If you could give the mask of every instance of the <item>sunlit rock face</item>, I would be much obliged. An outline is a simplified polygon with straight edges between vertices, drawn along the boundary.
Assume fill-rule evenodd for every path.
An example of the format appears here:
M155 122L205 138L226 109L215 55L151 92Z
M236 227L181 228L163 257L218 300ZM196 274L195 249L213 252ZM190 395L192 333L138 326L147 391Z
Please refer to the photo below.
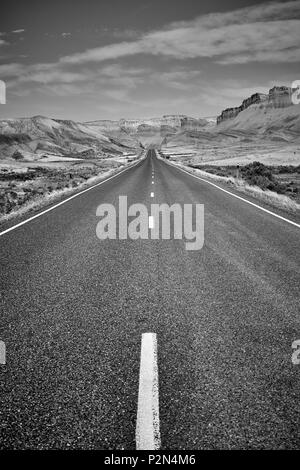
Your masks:
M225 109L217 118L217 125L229 119L233 119L241 112L249 107L254 104L261 104L267 108L273 107L274 108L282 108L287 107L292 105L292 88L285 86L275 86L269 90L269 94L256 93L251 96L243 101L239 107L229 108Z
M255 93L250 97L244 100L240 106L232 108L228 108L223 111L222 111L221 115L217 117L217 124L219 124L225 120L234 118L242 111L246 109L253 104L262 103L266 102L268 99L268 95L267 95L260 93Z
M292 101L292 90L290 87L282 86L276 86L269 90L268 101L268 106L271 106L276 108L280 108L289 106L293 104Z

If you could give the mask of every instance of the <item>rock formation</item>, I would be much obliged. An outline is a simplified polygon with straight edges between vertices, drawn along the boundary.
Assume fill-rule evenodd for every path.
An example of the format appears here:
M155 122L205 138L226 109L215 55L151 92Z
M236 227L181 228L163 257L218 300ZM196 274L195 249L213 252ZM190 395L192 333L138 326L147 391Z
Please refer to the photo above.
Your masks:
M225 120L234 118L242 111L246 109L253 104L261 103L266 101L268 99L268 95L267 95L260 93L255 93L250 97L244 100L240 106L239 107L229 108L225 109L221 114L221 115L217 117L217 124L219 124Z
M229 108L225 109L217 118L217 125L224 121L235 118L239 113L246 109L250 106L254 104L262 104L267 107L282 108L292 105L291 96L293 91L290 87L284 86L275 86L270 89L268 94L256 93L251 96L243 101L239 107Z

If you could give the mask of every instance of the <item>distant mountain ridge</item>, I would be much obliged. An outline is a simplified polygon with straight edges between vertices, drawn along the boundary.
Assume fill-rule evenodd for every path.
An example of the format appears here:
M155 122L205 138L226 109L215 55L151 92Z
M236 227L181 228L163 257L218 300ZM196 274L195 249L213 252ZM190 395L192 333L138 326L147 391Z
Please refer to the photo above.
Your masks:
M124 130L128 132L138 132L141 125L143 130L148 127L159 130L165 126L178 129L185 127L189 125L202 127L207 125L209 121L205 118L195 118L184 115L165 115L161 117L150 118L132 119L121 119L117 121L111 120L101 120L88 122L84 123L89 126L93 126L97 125L99 129L101 128L104 130L115 130L119 128Z
M187 130L202 129L212 125L212 121L204 118L195 118L184 115L165 115L161 117L134 119L121 119L117 121L109 120L100 120L83 123L91 128L97 129L98 132L107 132L118 137L118 133L122 132L139 140L144 145L151 143L160 144L167 135L173 135L183 130Z
M192 147L196 150L208 146L221 146L240 142L244 144L259 141L285 142L296 143L300 141L300 104L293 104L291 98L293 90L286 86L277 86L270 89L268 93L256 93L244 100L240 106L226 109L217 117L196 118L187 116L183 114L141 119L99 120L81 123L70 120L53 119L43 116L35 116L31 118L8 119L0 120L0 159L16 159L36 160L52 155L60 157L97 158L120 156L128 152L138 154L149 144L154 144L165 147L176 146Z

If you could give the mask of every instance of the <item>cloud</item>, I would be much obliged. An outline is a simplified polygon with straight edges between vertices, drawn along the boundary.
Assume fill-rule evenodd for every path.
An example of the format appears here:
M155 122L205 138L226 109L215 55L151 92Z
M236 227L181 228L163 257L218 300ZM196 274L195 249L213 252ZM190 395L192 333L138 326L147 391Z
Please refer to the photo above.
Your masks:
M128 99L128 93L144 81L150 71L145 69L136 67L125 68L117 64L108 64L95 67L89 67L80 68L68 67L64 64L43 63L39 64L26 65L18 63L12 64L0 65L0 77L5 77L11 92L17 95L22 94L28 94L26 90L30 90L34 94L39 93L43 93L48 96L74 96L78 95L93 96L109 96L115 99Z
M288 61L297 61L300 48L300 0L283 3L268 3L240 9L230 12L204 15L192 21L179 22L173 23L159 31L153 31L143 35L135 41L126 41L92 49L61 58L61 63L76 64L82 64L92 62L100 62L140 54L164 56L180 59L197 58L212 58L224 64L255 61L284 62L284 51L294 50L286 56ZM225 55L226 59L222 61L217 57Z
M217 60L217 63L224 65L233 64L244 64L249 62L278 63L300 62L300 48L294 48L288 49L280 51L259 51L242 54L238 54L233 56L225 56L222 58Z
M6 64L0 65L0 77L4 78L7 77L13 77L17 76L22 73L24 68L23 67L21 64L16 63L12 63L10 64Z
M80 81L84 81L86 79L85 75L79 72L78 73L74 72L62 71L53 69L51 70L44 70L32 72L27 75L20 77L20 81L25 82L34 82L47 84L52 83L72 83Z
M66 56L60 59L60 63L73 64L80 64L90 62L99 62L104 61L110 59L115 59L121 57L132 55L142 52L141 46L140 42L124 42L97 48L94 48L81 53L72 54L71 56Z
M200 70L196 70L186 69L183 67L179 67L166 71L162 72L158 71L148 70L148 78L150 82L154 83L158 83L160 87L172 88L185 91L189 90L192 91L193 89L198 87L198 81L201 77L202 73Z
M20 34L26 31L24 30L26 29L18 29L11 31L11 32L15 34Z
M2 39L0 39L0 46L3 46L8 45L8 42ZM3 35L5 34L0 34L0 36Z

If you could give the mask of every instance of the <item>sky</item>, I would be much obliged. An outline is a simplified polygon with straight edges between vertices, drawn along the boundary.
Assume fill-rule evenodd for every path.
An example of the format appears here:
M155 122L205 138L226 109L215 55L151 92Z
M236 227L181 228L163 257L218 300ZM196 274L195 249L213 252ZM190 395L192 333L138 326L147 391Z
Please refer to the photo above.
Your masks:
M39 115L78 121L109 119L156 117L171 114L183 114L195 117L217 116L225 108L239 105L243 99L256 92L266 92L275 85L289 85L300 78L300 0L275 2L243 0L61 0L44 1L38 0L0 0L0 78L6 85L6 104L0 104L0 119Z

